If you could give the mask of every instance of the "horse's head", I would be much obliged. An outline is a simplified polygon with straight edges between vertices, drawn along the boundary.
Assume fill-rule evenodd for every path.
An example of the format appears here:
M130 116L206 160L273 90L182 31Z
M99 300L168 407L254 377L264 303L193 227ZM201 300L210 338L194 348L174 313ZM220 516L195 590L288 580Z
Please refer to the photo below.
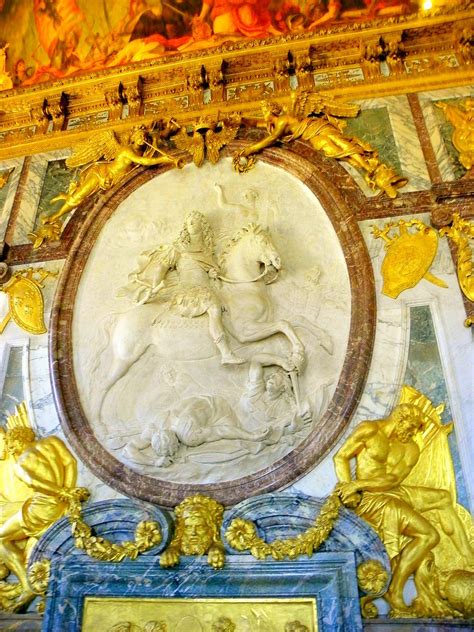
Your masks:
M279 254L274 245L269 234L258 224L250 223L239 230L232 238L226 246L222 254L221 261L223 267L228 268L231 260L238 258L240 265L246 264L246 267L252 266L252 273L254 277L263 278L266 283L270 283L276 279L278 273L281 268L281 260Z

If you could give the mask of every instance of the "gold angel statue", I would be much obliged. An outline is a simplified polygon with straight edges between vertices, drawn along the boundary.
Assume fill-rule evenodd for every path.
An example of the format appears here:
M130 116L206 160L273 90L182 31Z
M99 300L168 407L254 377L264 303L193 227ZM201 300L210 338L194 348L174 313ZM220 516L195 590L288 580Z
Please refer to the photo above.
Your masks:
M239 115L232 115L218 122L206 117L202 118L194 125L191 133L188 133L187 127L181 127L178 133L174 136L173 140L178 148L188 152L192 155L194 164L198 167L202 166L206 156L213 165L218 162L220 149L226 145L236 137L240 124L241 119Z
M278 142L288 143L299 139L309 142L314 149L321 152L327 157L345 161L364 173L365 180L371 189L386 193L391 198L397 197L397 189L405 185L407 180L395 173L393 169L380 161L377 151L363 141L344 133L346 123L340 117L356 117L360 109L358 105L343 103L330 97L308 92L292 93L291 107L288 109L276 103L265 101L261 103L263 118L247 121L267 129L268 136L237 153L234 158L234 168L241 172L246 171L254 165L255 159L253 155Z
M52 199L51 204L59 200L64 200L60 209L43 220L44 228L31 234L31 238L38 242L44 231L46 239L50 238L50 232L46 225L56 225L58 219L76 208L87 199L99 191L105 191L116 185L138 165L149 166L164 164L171 164L179 168L184 167L184 162L163 151L149 142L151 136L148 130L141 125L132 130L127 142L122 142L111 129L91 136L88 140L77 146L72 156L66 160L67 167L71 169L85 166L78 178L72 181L67 192L61 193Z

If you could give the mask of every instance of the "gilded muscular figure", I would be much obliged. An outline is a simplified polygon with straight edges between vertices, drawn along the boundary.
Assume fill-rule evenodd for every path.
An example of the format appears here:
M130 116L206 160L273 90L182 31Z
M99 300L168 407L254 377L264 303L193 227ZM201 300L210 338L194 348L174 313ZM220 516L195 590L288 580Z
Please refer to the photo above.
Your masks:
M432 585L427 589L425 564L433 559L432 550L448 538L468 565L473 561L473 552L456 504L448 490L411 485L408 479L420 457L418 436L424 431L429 421L424 410L412 404L400 403L386 419L361 422L335 456L334 460L337 476L341 483L339 488L342 501L370 523L381 537L391 558L392 578L385 597L390 604L392 617L426 616L426 604L435 603L441 613L445 607ZM410 575L414 575L417 597L410 607L406 605L403 596L403 589ZM433 510L439 511L438 521L429 520L424 514ZM356 465L355 478L351 473L351 462L354 458Z
M0 529L0 562L18 577L20 584L5 584L0 587L0 598L8 590L16 590L10 609L17 610L30 601L35 596L28 583L26 567L28 558L34 545L45 530L66 513L71 499L85 500L88 496L87 489L76 488L77 470L76 460L62 441L58 438L53 436L37 439L29 423L26 407L22 404L14 415L8 418L7 431L3 433L5 449L0 457L0 494L3 507Z

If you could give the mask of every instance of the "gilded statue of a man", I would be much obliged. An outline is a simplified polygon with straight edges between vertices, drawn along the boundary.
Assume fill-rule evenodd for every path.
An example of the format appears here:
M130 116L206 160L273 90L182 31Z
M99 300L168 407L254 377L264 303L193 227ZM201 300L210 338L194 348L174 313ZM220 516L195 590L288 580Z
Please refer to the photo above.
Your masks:
M361 422L334 457L337 477L341 483L340 492L343 502L373 526L386 546L392 564L392 579L385 597L391 606L391 617L412 617L422 614L425 603L436 599L436 594L427 594L423 563L432 558L432 550L440 543L440 539L449 537L463 559L468 561L473 559L473 551L451 495L448 490L414 485L405 482L419 460L420 450L415 438L423 429L428 420L423 411L413 404L402 403L397 406L386 419ZM410 575L414 575L418 596L411 608L406 605L403 596L403 589ZM436 509L444 515L437 524L423 514ZM356 465L355 478L351 473L351 462L354 458Z
M18 577L22 591L12 604L11 609L16 610L31 600L34 596L27 579L26 565L33 546L44 531L66 513L71 499L75 498L83 500L88 496L87 490L75 487L77 478L77 463L73 455L59 438L53 436L37 439L29 424L25 406L21 404L16 415L9 417L8 431L1 434L4 447L0 462L0 494L2 506L2 521L0 521L0 562Z

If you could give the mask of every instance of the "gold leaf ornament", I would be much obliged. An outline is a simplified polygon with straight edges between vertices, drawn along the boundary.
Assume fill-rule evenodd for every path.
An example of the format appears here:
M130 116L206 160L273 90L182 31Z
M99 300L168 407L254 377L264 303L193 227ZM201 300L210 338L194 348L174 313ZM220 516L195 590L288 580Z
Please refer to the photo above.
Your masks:
M226 539L230 546L239 551L248 550L255 559L263 560L270 555L274 560L295 559L303 555L311 556L329 536L339 515L339 510L342 504L336 488L325 502L319 514L315 519L313 526L298 536L286 539L278 540L268 543L258 536L256 526L250 521L239 518L232 520L225 534Z

